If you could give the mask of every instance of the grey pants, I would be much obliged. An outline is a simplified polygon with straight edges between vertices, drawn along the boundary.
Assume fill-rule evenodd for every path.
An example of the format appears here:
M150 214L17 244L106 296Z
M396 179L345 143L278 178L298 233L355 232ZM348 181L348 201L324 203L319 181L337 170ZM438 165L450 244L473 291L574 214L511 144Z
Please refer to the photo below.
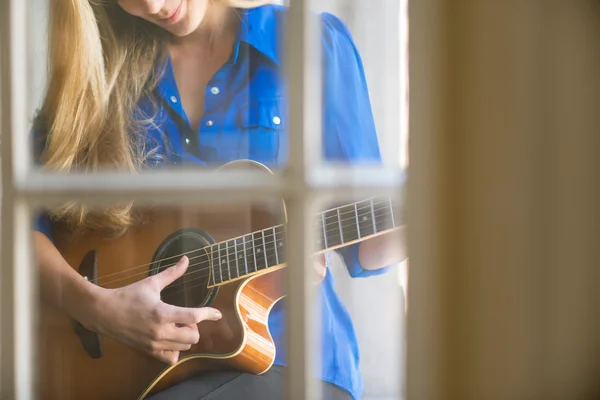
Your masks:
M232 371L225 371L212 373L188 380L148 398L148 400L266 400L282 400L286 398L284 368L274 365L268 372L259 376ZM322 386L322 400L352 400L350 394L334 385L323 381Z

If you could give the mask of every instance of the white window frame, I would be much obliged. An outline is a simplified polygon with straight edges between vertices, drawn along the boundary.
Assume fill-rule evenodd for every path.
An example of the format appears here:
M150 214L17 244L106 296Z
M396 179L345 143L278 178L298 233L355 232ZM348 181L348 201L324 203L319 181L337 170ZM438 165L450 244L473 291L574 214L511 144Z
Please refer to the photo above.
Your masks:
M198 172L148 171L136 176L117 173L75 175L53 174L33 168L28 140L29 126L27 122L27 51L28 45L27 0L2 0L0 4L1 93L0 102L2 181L4 197L2 211L2 256L0 288L1 348L1 372L0 389L2 398L37 399L35 366L38 275L33 259L31 230L32 209L67 200L80 199L99 205L126 198L141 203L149 201L169 203L186 201L201 204L226 196L235 195L237 199L257 200L281 196L286 200L288 215L289 250L288 287L289 292L287 325L289 365L287 387L287 399L318 399L318 385L310 378L309 367L312 363L312 340L307 333L311 331L309 282L305 267L311 262L308 243L313 243L313 233L307 219L316 209L316 202L350 196L371 196L378 195L401 198L404 185L404 172L389 166L356 169L322 166L319 157L320 151L304 152L305 148L320 149L320 103L313 100L319 98L320 68L312 67L318 65L317 52L308 50L308 43L318 43L318 30L309 17L310 0L294 0L291 5L288 38L289 59L290 107L290 160L284 172L273 177L242 172Z

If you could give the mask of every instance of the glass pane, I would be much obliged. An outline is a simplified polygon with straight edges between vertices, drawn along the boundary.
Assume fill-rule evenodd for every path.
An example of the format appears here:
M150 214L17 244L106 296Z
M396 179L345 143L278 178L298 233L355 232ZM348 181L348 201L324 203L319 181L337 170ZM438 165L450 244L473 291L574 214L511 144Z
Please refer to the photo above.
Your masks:
M235 378L238 383L229 385L219 399L235 398L241 392L284 399L287 358L285 317L287 306L283 272L290 243L286 242L289 227L281 200L252 204L224 200L217 204L162 206L134 205L134 222L123 235L99 228L113 212L93 206L87 219L96 225L80 232L63 219L48 224L47 213L43 213L35 226L42 294L38 362L43 397L64 399L93 398L137 398L154 382L166 395L186 399L190 391L213 390ZM395 260L404 257L401 208L387 199L352 199L324 203L312 218L315 257L307 272L313 282L311 320L316 347L307 349L315 362L310 372L322 381L320 389L325 399L337 392L365 397L377 395L394 397L401 393L403 382L398 379L402 366L405 299L402 278L406 269ZM174 349L189 340L191 317L185 310L200 307L213 307L225 316L218 322L204 320L198 324L200 340L178 355L169 352L151 355L145 345L159 334L158 348ZM184 254L189 260L170 279L165 269L176 264ZM173 369L155 357L174 357L183 360ZM166 303L183 309L168 310ZM376 271L367 271L369 267L386 267ZM365 248L378 249L367 253L361 255ZM379 265L381 256L390 261ZM212 369L226 372L212 373Z
M387 197L366 197L341 199L327 205L319 218L322 229L317 230L318 245L328 250L324 252L327 262L327 271L319 286L318 308L322 312L318 337L321 342L314 351L320 366L314 372L322 381L323 399L331 398L336 391L341 390L357 398L366 399L375 398L396 399L404 397L404 372L406 300L406 225L402 204Z
M322 13L322 33L323 115L324 121L323 128L324 160L329 163L349 164L353 168L359 168L364 165L406 166L408 106L407 101L407 0L384 0L372 1L350 0L321 0L311 2L315 13Z
M405 365L405 324L407 308L408 262L405 239L404 203L378 197L358 196L354 198L342 198L324 208L344 206L325 215L335 223L331 226L330 241L348 244L328 253L329 265L327 279L331 279L330 302L336 305L322 308L332 310L330 317L340 331L323 333L322 339L329 342L318 354L323 363L320 377L358 398L404 398ZM323 159L326 165L344 165L357 172L368 166L386 166L400 170L408 169L407 1L387 0L371 1L349 0L320 0L311 2L314 11L323 15L322 33L323 131ZM337 176L333 173L330 184L334 184ZM324 391L330 385L323 383Z
M285 398L285 382L282 364L285 360L285 304L278 300L286 295L284 277L286 258L286 215L282 200L251 203L224 200L217 203L166 206L134 204L131 223L122 234L113 232L116 220L124 220L124 214L105 207L90 207L87 221L94 221L94 226L73 225L68 218L54 219L55 211L41 213L35 229L42 294L38 357L41 397L47 399L113 399L120 398L179 399L198 398L209 393L220 399L249 398ZM213 313L218 310L223 318L215 317Z
M290 89L286 74L287 59L285 9L282 3L224 12L211 5L203 21L194 10L204 1L191 2L180 10L174 23L160 19L176 9L169 1L152 15L137 2L93 2L79 13L72 2L56 2L49 13L48 0L28 0L30 12L29 83L30 117L33 124L34 158L50 170L73 171L105 169L137 170L147 168L216 167L237 159L252 159L277 171L288 164L290 152ZM328 0L311 2L313 15L319 15L320 33L314 51L321 50L322 82L307 104L321 104L323 117L320 125L310 118L305 123L322 129L322 159L328 163L340 163L357 168L363 165L406 165L407 90L405 1ZM87 16L80 28L61 22L69 15ZM212 36L203 34L212 18L218 21L219 30ZM236 3L249 6L263 1L242 1Z

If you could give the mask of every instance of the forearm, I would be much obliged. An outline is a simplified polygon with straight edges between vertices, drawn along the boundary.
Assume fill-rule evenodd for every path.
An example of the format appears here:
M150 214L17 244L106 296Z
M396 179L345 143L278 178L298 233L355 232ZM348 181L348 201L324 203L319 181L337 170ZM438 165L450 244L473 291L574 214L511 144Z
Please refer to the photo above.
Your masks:
M403 226L396 230L364 241L360 243L358 253L359 257L359 261L362 267L367 270L377 270L393 264L399 263L405 259L407 255L406 246L406 227Z
M34 232L36 254L40 272L41 296L43 302L63 311L67 314L81 323L88 328L93 328L93 318L90 311L94 309L97 297L98 287L84 279L72 268L68 264L54 245L45 235L39 232Z

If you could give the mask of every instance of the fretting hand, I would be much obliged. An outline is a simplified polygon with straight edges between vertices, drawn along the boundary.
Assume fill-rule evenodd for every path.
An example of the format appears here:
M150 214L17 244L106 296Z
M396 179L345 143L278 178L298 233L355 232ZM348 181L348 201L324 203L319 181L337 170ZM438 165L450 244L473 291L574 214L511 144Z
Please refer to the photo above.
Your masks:
M327 268L325 256L322 252L321 254L316 255L314 260L313 267L314 270L311 272L312 276L311 277L314 283L317 284L321 282L325 277L327 272Z
M99 302L97 331L132 347L137 348L150 354L160 360L172 365L178 361L180 352L189 350L193 344L198 343L199 335L197 324L205 320L215 321L221 319L222 315L219 311L213 308L185 308L173 306L161 301L160 292L167 286L183 275L187 269L189 264L188 258L184 256L176 265L165 270L160 273L125 287L116 289L104 289Z

